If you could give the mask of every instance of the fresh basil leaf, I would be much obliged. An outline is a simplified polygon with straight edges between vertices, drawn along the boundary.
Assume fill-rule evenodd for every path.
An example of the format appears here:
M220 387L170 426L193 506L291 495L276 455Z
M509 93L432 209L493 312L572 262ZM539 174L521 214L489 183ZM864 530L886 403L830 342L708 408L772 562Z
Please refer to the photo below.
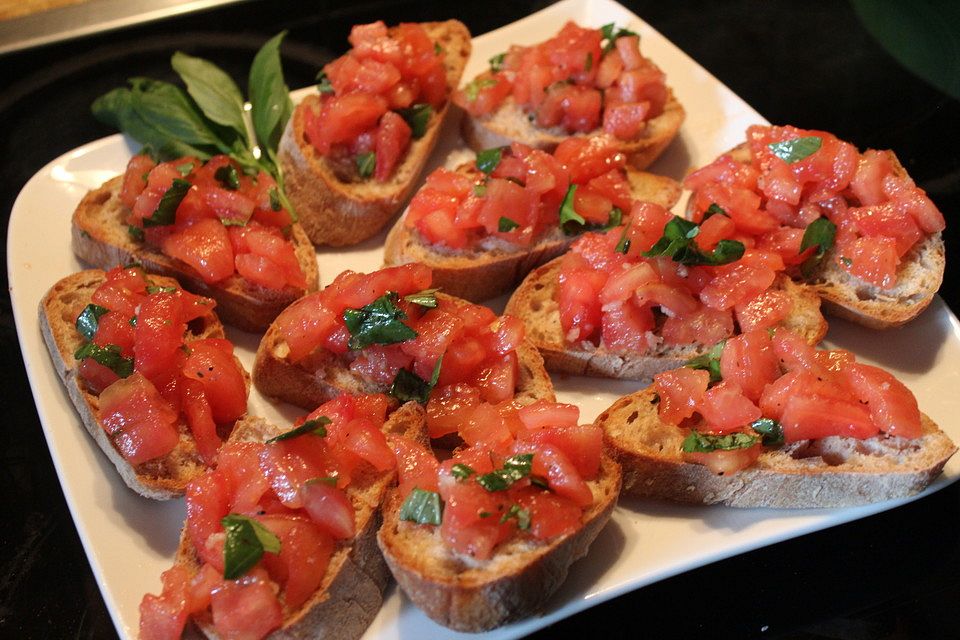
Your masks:
M413 372L403 369L399 370L388 393L402 402L415 401L421 404L426 404L431 392L438 382L443 358L442 355L436 362L430 381L425 381Z
M252 518L237 514L231 514L222 518L221 522L226 534L224 546L224 578L233 580L241 577L259 562L265 552L279 554L281 547L280 539L260 523Z
M520 226L520 224L511 219L503 216L500 216L498 223L498 231L504 233L512 231Z
M361 153L357 155L355 160L358 173L361 178L367 178L373 175L376 164L375 153L371 151L369 152Z
M458 480L465 480L476 473L474 469L467 465L460 463L455 463L451 469L451 474Z
M646 257L655 257L662 256L671 258L676 262L690 266L704 265L717 266L732 262L742 257L746 247L740 242L733 240L723 240L719 241L713 251L709 253L704 252L696 245L695 238L699 233L699 225L675 215L672 220L665 225L662 237L647 251L641 254Z
M332 94L336 92L330 81L328 76L325 71L322 70L317 73L316 78L318 92L322 94Z
M511 519L516 519L518 529L523 530L528 530L531 522L531 516L529 511L521 508L518 504L513 504L508 511L503 514L500 519L500 524L505 523Z
M325 416L320 416L317 418L308 420L298 427L269 439L265 441L268 444L287 440L308 434L320 437L324 437L328 434L325 425L330 424L331 420Z
M631 244L631 240L628 238L627 233L628 229L625 228L622 233L620 239L615 247L615 251L622 254L626 255L629 251Z
M176 211L185 196L192 186L190 182L180 179L174 179L172 185L164 194L161 198L154 212L148 217L144 217L142 221L144 228L170 225L174 224Z
M727 340L722 340L717 343L706 353L688 360L683 366L693 369L698 369L707 370L710 375L710 382L719 382L722 378L720 367L720 359Z
M110 369L120 377L125 378L129 376L133 373L134 361L133 357L123 357L121 354L121 349L118 345L110 344L101 346L90 342L86 342L73 353L76 360L82 360L87 358L91 358L98 363Z
M147 285L146 290L147 294L164 293L174 293L177 291L177 287L173 286L167 286Z
M359 350L373 344L394 344L415 338L417 334L412 328L402 322L408 315L396 305L397 293L389 292L359 309L346 309L343 313L344 321L351 335L347 346L352 350Z
M513 455L505 460L502 468L477 477L477 482L485 489L492 492L505 490L521 479L530 475L532 465L533 453Z
M236 190L240 187L239 176L236 169L233 165L229 164L217 169L214 175L215 179L226 189L231 190Z
M417 305L427 308L436 308L438 303L437 302L436 293L440 290L436 287L431 289L426 289L417 293L404 296L404 300Z
M194 167L193 162L186 162L176 166L176 169L180 175L184 177L188 176L192 171Z
M573 225L583 225L587 222L582 216L577 213L574 207L574 198L578 184L571 184L568 189L561 204L559 215L560 216L559 223L565 234L572 235L577 232Z
M430 119L434 113L431 105L427 103L419 103L405 109L398 110L397 113L403 117L411 129L411 134L414 139L420 139L426 132Z
M482 197L486 195L487 189L487 185L483 183L473 185L473 194L478 197Z
M496 73L502 70L506 54L504 51L489 58L489 63L491 71Z
M701 221L701 224L708 219L714 215L724 215L729 217L726 211L716 203L711 203L705 212Z
M482 172L488 175L494 171L500 163L502 159L502 154L505 147L494 147L482 151L477 154L476 161L477 168Z
M602 53L605 54L612 50L616 46L615 43L618 38L626 36L637 35L638 34L625 28L616 29L615 23L609 23L602 26L601 31L602 40L607 41Z
M705 434L692 430L684 440L681 446L682 451L689 453L708 453L716 451L734 450L748 448L756 444L759 438L742 432L737 432L723 435Z
M414 522L418 524L425 524L440 525L442 521L442 505L439 494L437 492L414 488L404 501L401 507L399 515L399 520Z
M784 435L781 424L777 421L771 418L763 417L750 424L751 429L761 435L763 446L778 446L784 444Z
M271 210L276 212L282 210L281 198L279 190L275 187L271 187L268 192Z
M127 225L128 235L134 240L142 243L145 239L145 235L143 229L134 225Z
M178 51L171 57L171 65L185 83L188 92L207 118L220 125L230 128L246 141L247 131L243 116L244 99L238 87L231 77L218 67L205 59L194 57Z
M790 164L800 161L808 157L820 149L822 145L822 139L817 136L807 136L768 144L768 146L775 156Z
M287 32L283 31L266 42L256 54L250 68L248 84L248 94L251 105L251 117L256 137L261 147L266 149L272 157L278 147L280 137L293 110L293 106L289 96L289 91L284 79L279 50L281 43Z
M108 308L92 303L86 306L76 319L75 325L78 332L88 340L92 340L97 331L100 317L109 312Z
M184 91L173 84L144 78L131 79L134 100L133 107L139 116L163 134L166 138L183 142L192 145L203 145L226 151L223 140L216 134Z
M623 214L622 210L617 207L613 207L609 215L607 224L603 228L604 231L608 231L621 225L622 221Z
M817 247L817 250L802 263L800 268L803 276L808 277L812 276L817 267L821 262L828 250L833 247L837 228L835 224L825 217L821 217L809 224L805 230L800 245L800 254L812 247Z
M481 90L494 86L498 83L494 78L476 78L464 87L464 93L467 99L472 102L477 99Z

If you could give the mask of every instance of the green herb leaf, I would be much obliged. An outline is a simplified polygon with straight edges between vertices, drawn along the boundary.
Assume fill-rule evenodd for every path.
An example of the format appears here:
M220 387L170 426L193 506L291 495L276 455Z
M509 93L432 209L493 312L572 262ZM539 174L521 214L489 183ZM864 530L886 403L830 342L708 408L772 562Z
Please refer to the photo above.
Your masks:
M500 216L498 223L498 231L503 233L512 231L520 226L518 223L511 219L503 216Z
M500 521L501 525L511 519L516 519L518 529L523 530L528 530L530 526L531 520L530 512L526 509L522 509L518 504L513 504L508 511L501 516Z
M265 552L278 554L281 548L280 539L260 523L252 518L237 514L230 514L221 519L221 523L225 530L226 535L224 547L224 579L238 579L259 562Z
M432 390L436 385L439 378L443 357L441 356L436 363L430 381L425 381L413 372L403 369L399 370L388 392L402 402L415 401L421 404L426 404Z
M143 217L142 222L144 227L150 227L172 225L175 221L175 215L177 209L191 187L190 182L180 179L174 179L172 185L164 194L161 198L154 212L148 217Z
M86 306L76 319L75 325L78 332L88 340L92 340L98 328L99 320L103 315L109 312L109 309L99 305L91 303Z
M143 229L134 225L127 225L127 230L128 234L132 239L136 241L141 242L145 240L145 235Z
M784 444L784 436L781 424L777 421L771 418L763 417L750 424L750 428L762 436L762 444L765 446L778 446Z
M171 58L171 65L183 80L190 95L206 116L215 123L229 128L236 132L243 140L247 141L247 132L243 117L244 100L238 87L230 76L209 61L176 51Z
M626 36L637 35L638 34L625 28L616 29L615 23L609 23L602 26L601 29L602 40L606 40L607 42L602 52L604 55L616 47L615 43L618 38Z
M322 484L335 487L337 484L337 478L333 476L327 476L325 477L317 477L306 481L305 484Z
M192 171L194 167L193 163L187 162L177 166L176 169L181 175L185 177L189 175Z
M478 197L482 197L486 195L487 189L487 185L483 183L473 185L473 191L474 195Z
M481 90L497 85L497 81L491 78L476 78L464 87L464 91L465 95L470 102L475 101L478 97Z
M489 62L491 71L496 73L502 70L506 54L505 52L502 52L489 58Z
M609 215L607 224L603 228L604 232L605 231L621 226L623 213L622 210L617 207L613 207Z
M147 294L164 293L174 293L177 291L177 287L173 286L167 286L147 285L146 290Z
M426 289L417 293L404 296L404 300L417 305L427 308L436 308L438 303L437 302L436 293L440 290L436 287L431 289Z
M406 313L396 305L397 293L389 292L359 309L346 309L342 316L351 335L348 345L351 350L359 350L373 344L392 344L416 338L417 333L401 321L407 319Z
M439 494L437 492L414 488L404 501L400 510L399 519L416 523L438 525L442 523L442 505Z
M98 363L110 369L120 377L125 378L129 376L133 373L134 361L133 357L123 357L121 354L121 349L118 345L110 344L101 346L90 342L86 342L73 353L76 360L82 360L87 358L91 358Z
M435 42L434 42L433 46L435 55L439 56L443 53L444 49L441 47L439 43Z
M653 246L650 250L641 254L646 257L654 257L663 256L672 258L676 262L690 266L704 265L715 266L726 264L741 258L746 248L741 242L732 240L720 240L712 252L706 253L699 249L694 239L699 233L699 225L675 215L672 220L665 225L662 236Z
M495 170L502 160L502 153L506 147L496 147L494 148L486 149L478 153L476 159L476 167L482 172L489 175Z
M369 152L361 153L357 155L355 160L358 173L361 178L367 178L373 175L376 164L375 153L371 151Z
M693 430L684 440L681 447L682 451L690 453L708 453L720 450L736 450L750 447L757 443L758 437L739 432L722 435L704 434Z
M331 420L325 416L320 416L317 418L308 420L298 427L269 439L265 442L268 444L287 440L308 434L320 437L324 437L328 434L325 425L330 424Z
M221 149L225 142L216 134L184 91L173 84L144 78L131 79L133 96L133 108L142 119L163 134L166 138L181 141L190 145L199 145Z
M502 468L477 477L477 481L485 490L493 492L506 490L517 481L530 475L532 465L533 453L513 455L506 459Z
M560 225L566 235L571 235L577 232L575 225L583 225L587 222L582 216L577 213L574 207L574 198L578 184L571 184L568 189L561 204L559 213L560 219Z
M231 190L237 190L240 185L238 172L233 165L228 164L217 169L214 175L215 179L226 189Z
M839 259L844 265L848 267L852 265L854 261L850 258L845 256L841 256Z
M268 192L271 210L275 211L279 211L283 208L282 206L280 194L276 187L271 187Z
M279 51L281 43L287 32L283 31L266 42L256 54L249 71L248 92L251 105L251 117L255 133L260 146L269 151L271 155L275 153L278 147L280 137L293 111L293 106L289 96L289 90L284 80Z
M455 463L451 469L451 474L458 480L464 480L477 473L474 469L467 465L460 463Z
M335 91L325 71L321 70L316 74L317 88L319 93L324 94L333 94Z
M403 117L411 129L411 134L414 139L420 139L426 132L430 119L433 114L433 109L431 105L427 103L418 103L409 108L397 110L397 113Z
M817 136L808 136L779 142L771 143L768 146L775 156L783 160L789 164L795 163L808 157L820 149L822 145L822 139Z
M705 212L701 221L701 224L708 219L714 215L728 215L726 211L716 203L711 203Z
M801 265L801 272L804 277L812 276L817 267L821 262L828 250L833 246L837 229L836 225L826 218L821 217L809 224L804 232L800 247L801 253L812 247L818 247Z
M717 382L723 379L720 369L720 361L726 340L721 340L712 347L709 352L691 359L686 362L683 366L693 369L700 369L707 370L710 375L710 382Z
M615 247L615 251L625 255L628 253L631 245L631 241L627 236L627 229L624 229L618 242Z

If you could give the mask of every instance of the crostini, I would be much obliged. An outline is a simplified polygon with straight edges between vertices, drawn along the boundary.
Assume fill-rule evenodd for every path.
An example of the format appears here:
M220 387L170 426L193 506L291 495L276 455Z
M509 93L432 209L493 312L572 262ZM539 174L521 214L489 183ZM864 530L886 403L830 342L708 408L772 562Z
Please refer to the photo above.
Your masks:
M57 282L40 302L40 327L51 357L85 428L117 469L126 484L135 491L152 499L170 499L183 494L188 482L208 470L216 462L219 448L236 420L246 413L249 378L236 357L214 312L214 301L185 292L174 279L147 274L139 267L116 268L108 272L92 270L76 273Z
M317 94L305 98L296 108L281 139L278 158L285 178L285 190L311 240L318 245L344 246L357 243L378 233L409 197L437 139L449 105L449 96L458 84L471 50L469 30L457 20L419 24L407 23L388 29L382 21L353 27L349 38L352 50L323 68Z
M222 154L204 162L188 157L156 164L149 156L141 154L131 158L125 174L86 194L72 216L72 244L74 253L84 262L103 268L134 263L142 264L148 271L176 278L188 291L215 299L223 322L247 331L263 331L284 307L319 285L315 251L303 230L281 205L275 181L263 170L255 177L246 175L235 161Z
M534 148L550 151L569 136L604 136L617 146L632 167L643 169L650 165L677 135L685 116L683 108L666 85L664 73L651 61L640 55L638 35L610 24L598 29L586 28L569 21L554 38L533 46L515 46L490 60L490 68L455 93L454 101L467 112L462 128L464 138L473 149L478 150L520 142Z
M757 246L800 251L805 259L790 270L795 279L816 289L829 313L877 329L897 327L913 319L928 306L942 283L945 263L943 239L944 217L923 190L916 186L892 151L860 151L828 132L800 129L790 126L751 126L747 131L747 142L687 177L684 185L694 191L688 206L688 218L697 222L710 207L719 207L730 215L739 230L757 235Z
M779 328L772 337L765 329L752 331L720 343L703 362L655 376L653 386L620 399L594 422L603 429L606 451L623 465L624 493L702 504L722 503L730 506L792 508L851 506L917 494L937 477L957 447L919 408L910 389L880 368L856 362L853 354L842 350L816 350L796 335Z
M431 174L387 237L383 258L387 266L419 261L433 270L433 286L441 288L445 293L477 302L510 292L531 269L563 253L577 236L589 229L616 227L629 216L635 201L653 202L670 209L680 198L681 186L674 180L627 168L626 157L607 138L570 138L560 143L553 155L520 143L482 151L474 162L455 171L440 168Z

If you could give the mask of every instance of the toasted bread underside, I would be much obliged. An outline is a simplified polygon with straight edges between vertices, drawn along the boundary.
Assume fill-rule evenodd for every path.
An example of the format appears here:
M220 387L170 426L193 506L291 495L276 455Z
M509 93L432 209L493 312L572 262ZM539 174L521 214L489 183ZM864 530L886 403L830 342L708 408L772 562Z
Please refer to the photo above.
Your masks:
M390 387L364 379L347 368L349 363L337 355L319 348L295 365L287 361L288 347L274 322L267 331L259 345L253 369L253 383L260 392L272 398L291 403L309 410L343 393L386 393ZM525 339L517 349L519 369L516 396L525 403L540 399L554 401L553 387L536 347Z
M574 346L565 342L561 326L556 293L562 258L557 258L530 273L507 303L505 313L523 319L528 337L541 353L547 370L552 372L623 379L650 380L655 374L679 367L692 358L708 351L712 345L700 345L670 346L661 344L654 349L645 353L614 351L584 341ZM820 299L810 288L793 283L788 277L780 275L773 286L788 293L794 303L790 315L780 324L804 337L809 344L817 344L826 333L827 325L819 311Z
M421 261L433 270L433 286L438 287L448 294L475 302L481 302L512 290L532 269L564 253L578 236L567 236L558 228L554 228L528 247L521 247L491 238L484 240L480 247L470 250L449 250L444 247L426 243L416 229L406 226L404 216L397 221L387 237L384 252L385 265L396 265ZM628 170L627 176L635 199L655 203L670 209L679 199L682 189L679 183L671 179L636 170Z
M57 282L42 299L39 310L40 329L56 369L86 429L117 469L126 485L145 497L161 500L182 496L188 482L208 469L200 456L188 425L182 420L178 423L179 441L174 450L165 456L134 466L127 461L115 447L110 437L98 422L99 399L97 394L92 393L79 375L79 363L74 358L74 353L86 341L75 327L76 318L91 301L92 294L105 280L105 273L100 270L88 270L73 274ZM224 337L222 325L215 319L201 319L188 324L189 340ZM180 286L173 279L151 275L151 280L160 286Z
M347 490L347 495L355 510L357 535L352 539L338 542L319 588L303 605L292 611L285 608L283 625L268 636L272 640L310 638L328 638L332 640L349 640L361 636L380 609L383 591L389 580L389 571L376 544L376 533L382 521L380 506L390 486L395 483L395 470L379 473L367 466L365 471L352 481ZM423 409L414 403L407 403L392 413L383 427L384 432L406 437L423 444L428 442ZM239 422L231 440L261 442L286 430L257 417L248 417ZM201 568L187 530L184 526L176 561L194 575ZM209 638L218 638L211 617L209 612L193 621Z
M718 503L738 507L807 508L854 506L912 495L922 490L940 474L946 462L956 451L956 446L926 415L922 415L923 436L910 440L899 437L879 436L863 440L838 436L792 443L776 449L766 449L752 466L730 475L716 475L702 465L684 462L681 456L681 444L688 431L660 421L654 390L648 388L622 398L599 416L595 423L603 429L606 453L623 465L623 493L689 503L708 504Z
M404 158L387 181L348 179L338 176L333 166L317 153L305 134L305 110L318 108L320 97L313 95L307 97L297 106L281 138L278 155L285 181L286 192L297 212L309 238L317 245L343 246L355 244L378 233L409 197L436 143L445 117L449 109L449 99L430 121L423 137L412 140ZM457 86L471 51L470 34L465 25L455 19L442 22L421 23L429 37L442 48L448 88L452 91Z
M410 600L436 622L459 631L477 632L490 629L528 616L540 610L566 578L570 564L587 554L590 545L608 521L620 493L621 475L618 464L603 456L599 478L588 483L594 495L594 502L583 514L580 528L575 532L543 543L518 537L497 547L491 560L480 561L461 556L450 550L442 541L438 527L398 520L402 502L398 493L393 491L384 506L384 522L378 535L378 542L393 575Z
M626 155L628 164L639 170L645 169L663 152L678 133L685 116L685 111L668 87L668 97L663 113L647 122L647 126L636 141L620 140L598 129L584 134L569 134L563 127L542 128L533 123L511 96L507 97L502 106L490 114L479 117L464 116L461 127L463 136L470 147L477 151L507 145L514 141L523 143L532 147L552 152L560 142L569 137L587 137L602 136L607 138Z
M129 211L120 200L123 177L119 176L85 195L75 211L72 220L72 248L78 258L94 266L106 269L119 265L139 263L149 272L176 278L187 291L215 299L217 303L217 311L223 322L247 331L263 331L284 308L304 294L304 290L288 286L281 290L271 289L254 284L235 274L218 283L207 284L192 267L177 259L169 257L145 243L133 239L128 232L126 222ZM315 251L300 224L290 226L290 235L298 261L307 281L307 292L314 291L320 286Z

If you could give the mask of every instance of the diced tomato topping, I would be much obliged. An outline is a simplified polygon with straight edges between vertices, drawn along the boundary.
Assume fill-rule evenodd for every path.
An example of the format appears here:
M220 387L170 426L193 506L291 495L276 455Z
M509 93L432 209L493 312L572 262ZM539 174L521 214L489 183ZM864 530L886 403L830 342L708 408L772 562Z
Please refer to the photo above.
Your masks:
M889 373L873 366L856 363L851 363L842 369L841 378L851 387L856 398L861 402L866 403L873 421L879 429L891 435L901 436L905 438L917 438L922 435L921 418L916 399L906 386Z
M877 434L879 430L871 419L870 412L858 402L812 395L797 395L789 398L785 404L781 420L781 424L786 442L794 442L799 440L823 438L832 435L840 435L858 438L867 438Z
M334 548L333 539L315 523L298 516L284 515L268 515L258 518L259 522L278 537L280 542L280 554L264 554L262 563L272 578L280 583L283 588L283 601L289 609L294 610L304 603L318 588L325 573ZM214 616L218 609L214 608Z
M706 466L711 471L719 475L728 475L748 467L756 461L762 451L762 447L759 442L749 447L726 450L717 450L710 452L682 452L682 457L685 461Z
M705 392L697 407L711 430L720 433L727 433L739 430L760 418L762 414L760 410L743 392L737 382L725 380Z
M763 328L747 332L727 340L724 346L720 362L720 370L724 380L734 382L738 385L746 397L755 402L759 400L765 386L780 376L779 361L773 348L769 334Z
M240 640L259 640L281 625L283 620L282 608L269 581L262 577L250 577L243 581L226 581L211 594L211 609L214 626L220 637Z
M102 392L99 399L98 420L126 460L135 465L166 455L174 449L180 440L176 427L177 414L162 397L150 381L137 371L128 377L117 380Z
M189 572L184 567L176 565L162 574L163 589L160 596L146 595L140 603L140 616L139 637L144 640L176 640L181 637L187 618Z

